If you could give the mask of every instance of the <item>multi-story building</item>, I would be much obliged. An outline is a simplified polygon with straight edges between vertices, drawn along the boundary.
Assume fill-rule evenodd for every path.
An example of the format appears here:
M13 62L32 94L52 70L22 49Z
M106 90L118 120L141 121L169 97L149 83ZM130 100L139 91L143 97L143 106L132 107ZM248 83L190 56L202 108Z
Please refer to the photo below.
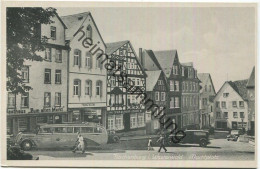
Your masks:
M105 126L106 124L106 70L102 63L104 56L106 45L104 42L96 24L90 12L86 12L78 14L65 16L61 17L63 21L68 28L65 33L66 41L70 48L68 67L69 71L68 76L68 110L72 112L71 116L69 117L71 122L91 122L100 123Z
M168 102L167 100L169 91L168 87L167 80L162 70L156 70L154 71L146 71L147 76L146 83L146 90L147 98L151 99L155 105L156 106L154 106L150 108L150 104L146 105L146 130L146 134L152 134L157 132L165 121L165 119L160 119L168 110ZM159 119L160 120L162 121L160 123Z
M167 112L167 117L173 120L177 124L178 128L189 128L194 127L199 125L199 80L197 77L197 72L193 67L192 63L186 64L180 64L178 54L176 50L160 51L144 50L140 56L141 62L145 69L150 71L157 70L162 70L165 75L167 80L167 84L169 88L168 101L169 108Z
M200 127L202 128L206 127L206 128L210 127L211 114L213 111L213 107L212 102L216 94L213 82L210 74L208 73L198 73L198 77L201 82L200 95L200 102L199 106L200 110Z
M182 113L183 123L182 127L185 128L191 129L195 129L199 128L199 89L200 91L199 85L200 81L197 76L197 70L194 69L192 61L188 63L182 63L181 71L182 77L182 107L181 111Z
M247 83L247 90L248 106L248 112L249 116L248 118L249 126L248 124L249 130L252 130L252 134L254 133L255 127L255 67L254 67Z
M213 127L214 126L218 129L241 129L244 127L247 131L248 127L248 113L247 92L246 85L248 81L249 80L240 80L238 81L228 81L224 83L217 93L214 99L214 121L211 121Z
M137 56L130 42L131 41L119 41L121 42L107 43L106 53L108 56L108 61L113 61L115 67L111 71L107 70L107 128L110 130L114 129L115 130L127 131L140 129L145 127L145 106L141 102L142 98L137 96L142 93L145 93L146 89L146 74L143 68L137 58ZM122 84L131 84L141 89L134 92L127 90L129 88ZM120 78L123 71L127 78L123 79Z
M33 131L38 124L47 123L60 123L68 121L67 104L67 73L68 55L69 47L65 45L65 31L67 27L65 25L57 14L50 19L54 22L40 27L41 36L46 36L48 40L45 51L39 52L37 53L43 58L43 62L25 60L24 65L20 73L21 73L23 80L26 85L31 86L32 90L27 91L23 94L18 94L16 95L8 92L7 119L7 128L9 133L17 134L20 131Z

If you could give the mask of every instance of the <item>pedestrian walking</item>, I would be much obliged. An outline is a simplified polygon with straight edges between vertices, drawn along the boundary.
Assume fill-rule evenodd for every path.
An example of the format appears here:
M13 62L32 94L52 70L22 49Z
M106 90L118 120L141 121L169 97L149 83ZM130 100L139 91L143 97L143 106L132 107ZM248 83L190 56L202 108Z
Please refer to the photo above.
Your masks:
M84 139L82 135L78 132L78 137L76 142L76 146L74 150L71 152L75 153L77 150L81 150L83 155L84 151L85 153L85 148Z
M148 151L153 150L152 143L152 138L150 137L148 141Z
M167 151L167 149L165 147L165 139L163 135L161 134L159 139L156 141L160 143L160 147L158 151L159 153L161 150L162 147L165 151L166 153Z

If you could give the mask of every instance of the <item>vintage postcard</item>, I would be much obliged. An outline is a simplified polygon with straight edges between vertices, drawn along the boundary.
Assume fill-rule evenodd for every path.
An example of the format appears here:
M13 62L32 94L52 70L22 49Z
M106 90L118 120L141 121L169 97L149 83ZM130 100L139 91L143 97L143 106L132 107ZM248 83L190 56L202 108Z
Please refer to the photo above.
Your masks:
M232 167L241 168L256 167L257 147L256 97L257 53L257 3L171 3L137 2L133 3L113 2L27 2L3 1L2 6L2 73L1 115L2 135L2 166L78 167Z

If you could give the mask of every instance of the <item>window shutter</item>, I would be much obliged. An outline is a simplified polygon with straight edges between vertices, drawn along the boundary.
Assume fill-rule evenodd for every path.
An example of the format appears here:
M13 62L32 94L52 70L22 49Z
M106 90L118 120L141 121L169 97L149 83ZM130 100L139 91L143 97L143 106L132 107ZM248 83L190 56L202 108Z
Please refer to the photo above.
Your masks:
M92 94L92 81L89 81L90 88L89 86L90 89L89 94L91 98Z
M81 67L82 58L81 57L81 51L79 51L79 67Z
M102 97L102 91L103 85L101 81L100 82L100 97Z
M79 79L78 83L79 81L79 90L78 88L79 95L78 95L80 98L81 94L81 81Z

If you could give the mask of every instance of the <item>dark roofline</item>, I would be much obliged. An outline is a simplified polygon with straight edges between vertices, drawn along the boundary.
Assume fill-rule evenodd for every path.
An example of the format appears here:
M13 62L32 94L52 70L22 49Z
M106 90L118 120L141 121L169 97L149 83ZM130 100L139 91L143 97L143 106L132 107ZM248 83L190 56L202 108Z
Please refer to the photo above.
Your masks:
M119 47L114 50L113 49L111 53L110 51L111 55L113 53L121 47L127 43L131 41L127 40L123 41L111 42L107 43L108 44L120 42L126 42L124 43ZM132 47L132 46L131 45L131 47ZM109 53L109 55L110 55L110 54Z
M212 82L211 74L209 72L209 77L214 91L214 92L216 96L216 93L213 81Z
M145 50L148 55L160 70L162 70L162 68L159 63L153 51L154 50L149 49L149 50L144 49L143 53L144 51L145 53Z
M54 12L57 17L60 21L64 27L65 29L69 29L67 27L60 17L56 11Z

